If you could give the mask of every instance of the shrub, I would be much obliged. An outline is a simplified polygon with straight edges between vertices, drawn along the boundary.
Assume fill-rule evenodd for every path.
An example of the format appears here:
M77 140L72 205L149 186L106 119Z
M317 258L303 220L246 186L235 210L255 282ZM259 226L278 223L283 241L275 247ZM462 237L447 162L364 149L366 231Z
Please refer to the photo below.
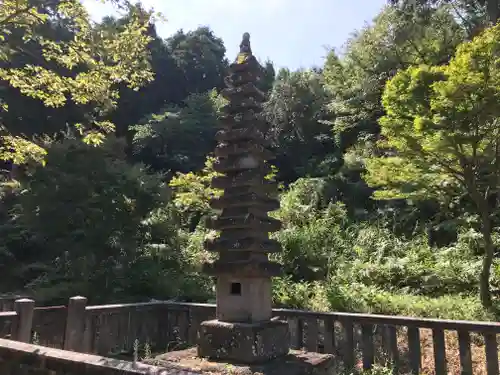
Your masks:
M174 209L171 203L169 191L161 175L148 173L145 167L139 164L131 165L125 161L125 141L110 137L101 147L89 146L77 140L68 139L63 142L48 144L47 166L38 165L28 170L20 179L19 188L13 191L14 197L8 220L0 225L0 234L4 229L9 238L9 248L15 256L7 263L2 263L2 271L15 275L20 290L24 287L32 290L39 301L65 301L70 296L79 294L93 296L95 301L104 301L134 299L146 299L153 296L168 296L178 293L178 279L184 264L179 247Z
M428 318L469 320L494 320L493 316L485 311L476 297L453 295L448 295L436 298L395 292L390 292L374 286L368 286L358 283L343 283L332 277L325 286L327 297L331 311L339 311L410 316Z

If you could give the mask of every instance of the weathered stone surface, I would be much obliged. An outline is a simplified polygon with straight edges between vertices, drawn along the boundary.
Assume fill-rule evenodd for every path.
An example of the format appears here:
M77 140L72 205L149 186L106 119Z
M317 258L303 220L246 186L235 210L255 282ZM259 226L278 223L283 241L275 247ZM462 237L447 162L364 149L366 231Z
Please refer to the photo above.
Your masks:
M265 148L261 145L248 141L244 141L239 143L222 143L217 146L215 150L215 155L218 157L230 157L234 155L238 155L246 153L261 154L264 160L269 160L274 158L274 154Z
M218 128L226 130L237 129L253 127L262 132L262 130L266 128L266 121L262 114L249 111L249 113L238 114L233 116L229 115L222 114L219 120ZM262 139L262 145L269 145L269 141Z
M254 97L261 102L265 101L265 94L252 84L252 81L242 85L238 87L230 87L223 89L221 93L224 98L229 99L236 97L240 97L244 99L248 96Z
M205 247L207 251L242 251L265 252L272 253L281 251L281 244L277 240L271 239L262 239L257 237L248 236L235 240L233 238L221 237L213 239L209 239L205 241Z
M255 363L264 362L287 354L289 350L289 335L288 324L282 321L272 320L256 323L231 323L217 320L203 322L200 327L198 341L198 356L212 359L223 360L234 360L244 363Z
M265 215L269 211L279 208L279 201L265 197L260 196L256 193L247 193L249 194L233 195L225 195L219 198L215 198L210 201L210 207L214 209L224 209L243 208L247 209L242 213L249 213L255 215Z
M280 221L270 217L258 217L253 214L249 213L247 214L227 217L223 216L213 219L207 219L206 224L207 228L216 230L233 229L246 229L250 231L273 232L278 230L282 227Z
M216 261L212 263L202 264L202 271L207 274L213 276L222 275L235 274L234 270L238 269L237 275L240 276L250 278L264 278L277 277L282 273L282 269L281 265L275 262L263 261L258 262L250 260L246 260L242 261L234 261L228 262L220 261Z
M245 375L328 375L333 373L334 363L334 359L333 355L298 351L291 351L286 355L262 364L240 364L232 362L215 361L198 357L196 348L190 348L190 349L162 354L153 359L146 361L146 363L169 369L200 372L204 374Z
M47 375L79 374L98 375L137 375L141 374L158 375L196 375L189 371L179 369L176 371L168 371L161 367L157 367L135 362L130 362L93 355L68 351L30 344L17 341L13 341L0 338L0 375L30 375L34 374Z
M264 139L263 135L257 128L253 127L248 127L244 128L237 128L230 130L221 130L216 133L215 137L217 141L222 142L248 141L263 141Z
M200 356L251 363L266 361L287 354L289 350L288 323L272 321L272 289L271 277L280 275L282 270L280 264L269 261L267 253L281 251L281 246L269 239L269 233L280 230L282 222L269 216L268 212L279 209L279 202L275 197L276 187L265 177L271 170L268 162L274 156L267 148L264 132L265 119L262 115L262 103L267 97L255 86L263 70L251 52L249 34L245 33L235 62L230 66L231 75L225 80L227 87L222 94L229 100L222 108L222 130L217 132L216 139L219 143L215 153L217 158L213 165L214 171L223 175L213 178L212 187L223 189L222 197L211 200L211 207L218 211L218 216L205 221L208 228L220 231L219 238L205 242L206 250L219 252L218 260L203 265L203 272L217 277L216 296L216 321L202 322L199 333L198 352Z
M259 186L265 183L264 176L269 173L271 169L268 165L264 165L258 170L246 170L238 172L233 174L229 174L224 176L217 176L212 179L211 186L218 189L224 189L232 187L251 186Z
M244 261L240 257L239 262L232 262L226 251L242 251L233 246L225 249L220 245L228 242L219 241L217 246L212 246L210 250L224 253L216 263L204 265L204 270L212 275L241 274L265 278L273 277L280 268L268 261L266 253L281 250L276 246L261 246L269 241L269 233L277 231L282 227L280 221L268 216L268 212L279 209L279 201L275 198L276 186L264 178L270 171L268 161L275 156L268 150L262 127L265 123L265 119L262 115L262 104L266 99L266 95L256 87L263 70L251 51L249 36L246 32L240 47L240 52L235 61L230 67L231 74L225 81L227 86L222 93L228 101L221 110L222 114L223 129L217 132L216 139L219 143L215 153L217 158L213 165L214 170L223 175L213 178L212 186L224 189L222 196L211 200L211 207L219 212L218 217L208 219L206 223L207 227L221 232L219 237L234 239L233 244L237 244L250 236L261 240L245 248L245 252L256 252L255 257L246 253ZM247 298L241 295L240 299Z

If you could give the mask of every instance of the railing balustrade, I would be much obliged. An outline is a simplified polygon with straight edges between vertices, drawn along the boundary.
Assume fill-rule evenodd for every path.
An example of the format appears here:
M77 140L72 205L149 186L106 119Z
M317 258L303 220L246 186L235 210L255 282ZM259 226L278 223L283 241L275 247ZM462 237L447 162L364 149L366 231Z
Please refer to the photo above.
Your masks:
M434 374L439 375L449 374L450 367L460 368L459 374L474 374L472 365L480 363L486 375L499 375L498 348L497 336L500 332L500 324L495 322L476 322L346 313L329 313L284 309L274 309L274 315L289 322L292 348L334 354L340 366L345 369L361 368L370 369L376 363L390 366L397 372L420 374L423 358L432 359ZM207 304L168 302L155 302L88 306L85 297L72 297L67 306L35 307L33 301L28 299L17 300L14 305L14 311L0 312L0 337L43 345L49 347L105 356L125 356L148 348L153 351L168 351L195 345L197 329L201 321L215 317L215 305ZM473 358L473 349L475 354L482 353L479 358Z

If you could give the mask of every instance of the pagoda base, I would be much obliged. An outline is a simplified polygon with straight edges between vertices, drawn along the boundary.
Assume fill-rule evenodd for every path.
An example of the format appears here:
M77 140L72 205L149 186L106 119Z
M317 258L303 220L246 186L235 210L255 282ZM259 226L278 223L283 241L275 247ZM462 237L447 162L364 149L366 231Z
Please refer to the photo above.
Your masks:
M197 356L218 360L236 361L240 363L255 363L264 362L285 355L289 352L289 344L290 340L288 323L276 320L269 320L253 323L238 323L226 322L218 320L202 321L198 334Z
M335 373L334 356L330 354L323 354L312 352L297 351L291 350L288 354L264 363L250 365L227 361L215 361L204 358L198 357L196 348L189 348L191 349L169 352L155 357L155 358L144 361L145 363L165 368L177 374L228 375L252 375L256 374L265 375L330 375Z

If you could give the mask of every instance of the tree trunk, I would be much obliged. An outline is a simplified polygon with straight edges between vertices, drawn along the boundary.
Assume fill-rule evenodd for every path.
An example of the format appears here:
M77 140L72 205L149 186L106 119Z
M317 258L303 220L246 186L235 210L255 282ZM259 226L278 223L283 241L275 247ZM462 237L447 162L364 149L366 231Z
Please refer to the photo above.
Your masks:
M490 281L491 269L493 261L495 248L491 235L492 229L492 223L488 203L477 191L473 190L472 197L476 204L481 221L481 230L483 238L485 251L480 278L480 297L482 305L487 309L491 308L492 304L490 285Z
M491 25L495 25L498 21L500 18L500 4L499 0L488 0L486 6L487 4L487 10L488 20Z
M491 267L493 262L494 254L494 245L491 236L491 231L482 230L485 247L485 254L483 260L482 269L480 279L480 296L482 305L486 308L490 308L492 304L490 286L490 281Z

